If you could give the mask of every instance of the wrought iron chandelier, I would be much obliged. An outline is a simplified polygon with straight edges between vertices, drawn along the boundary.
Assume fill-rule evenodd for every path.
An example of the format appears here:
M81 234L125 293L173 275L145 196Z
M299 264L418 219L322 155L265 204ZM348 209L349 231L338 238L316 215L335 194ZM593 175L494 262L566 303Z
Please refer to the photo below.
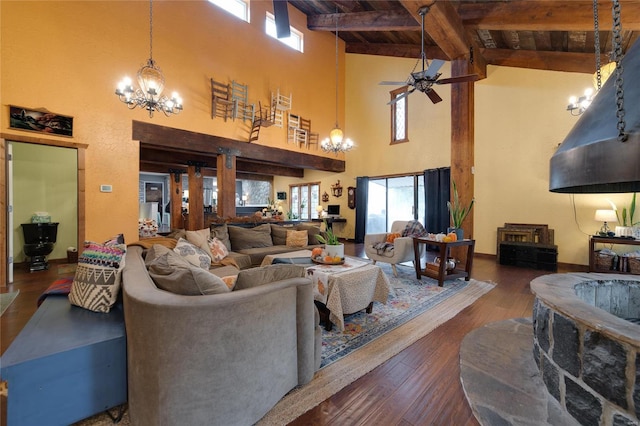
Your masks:
M338 77L338 26L337 15L336 18L335 45L335 77L336 83L335 88L335 128L331 130L329 137L321 141L320 146L323 151L337 154L341 152L345 152L353 148L354 142L349 138L345 139L344 134L338 123L338 86L339 82Z
M182 100L177 92L173 92L170 98L162 94L165 83L165 79L162 72L153 59L152 55L153 33L153 0L150 0L150 54L146 64L137 71L137 79L139 87L134 88L132 81L129 77L125 77L117 86L115 93L123 103L125 103L129 109L134 109L138 107L145 109L149 112L149 116L153 117L154 111L162 111L167 117L173 114L177 114L183 109Z

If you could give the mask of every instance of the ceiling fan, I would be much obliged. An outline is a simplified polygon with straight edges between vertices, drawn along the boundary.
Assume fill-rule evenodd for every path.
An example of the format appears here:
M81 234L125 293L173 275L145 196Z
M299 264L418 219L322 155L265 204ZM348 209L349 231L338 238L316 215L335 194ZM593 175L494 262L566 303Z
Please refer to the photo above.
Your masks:
M406 97L416 90L425 93L434 104L442 101L442 98L431 88L435 84L448 84L472 81L478 80L477 74L472 74L455 77L440 79L441 73L437 73L446 61L433 59L425 70L426 61L426 57L424 49L424 17L430 7L424 6L417 11L421 18L421 49L422 71L412 71L407 80L402 82L392 81L383 81L378 84L383 85L407 85L413 87L409 90L404 92L386 104L393 104Z

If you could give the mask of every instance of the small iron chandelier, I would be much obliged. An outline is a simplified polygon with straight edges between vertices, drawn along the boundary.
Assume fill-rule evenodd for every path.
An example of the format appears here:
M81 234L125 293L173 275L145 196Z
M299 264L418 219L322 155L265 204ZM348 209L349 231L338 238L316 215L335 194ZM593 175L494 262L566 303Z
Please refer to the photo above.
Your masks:
M341 152L345 152L349 150L354 146L354 142L349 138L344 139L344 133L338 123L338 86L339 82L338 77L338 25L337 14L336 16L335 46L335 77L336 81L335 90L335 128L331 130L329 137L321 141L320 146L323 151L337 154Z
M137 79L139 87L134 89L132 81L129 77L125 77L117 86L115 93L123 103L125 103L129 109L134 109L138 107L146 109L149 113L149 117L153 117L154 111L162 111L167 117L173 114L177 114L183 109L182 100L177 92L173 92L170 100L166 95L162 95L165 83L165 79L160 69L157 65L152 56L153 18L153 0L150 0L150 54L146 64L137 71Z

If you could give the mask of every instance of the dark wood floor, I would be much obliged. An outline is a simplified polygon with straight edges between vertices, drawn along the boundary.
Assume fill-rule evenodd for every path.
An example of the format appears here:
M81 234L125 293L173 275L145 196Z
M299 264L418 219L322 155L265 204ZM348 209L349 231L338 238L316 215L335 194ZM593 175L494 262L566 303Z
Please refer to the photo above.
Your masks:
M397 355L291 423L295 425L360 425L477 425L460 384L458 355L461 342L467 333L490 322L511 318L531 316L533 298L528 284L532 279L549 272L498 265L494 256L475 255L472 277L481 280L491 281L497 284L496 288L444 324ZM5 288L0 288L0 293L20 290L20 294L0 319L0 352L4 352L35 311L37 299L53 280L70 274L58 274L57 265L53 261L49 270L29 274L23 265L16 265L14 283ZM364 257L362 244L345 243L345 254ZM6 401L3 396L0 400L0 425L6 425ZM588 267L560 265L559 272L586 271Z

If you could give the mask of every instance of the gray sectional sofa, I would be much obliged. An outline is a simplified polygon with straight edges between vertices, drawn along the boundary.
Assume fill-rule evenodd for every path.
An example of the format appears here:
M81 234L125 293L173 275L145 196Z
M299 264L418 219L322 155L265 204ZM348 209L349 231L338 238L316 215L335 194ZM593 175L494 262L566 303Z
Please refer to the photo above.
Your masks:
M291 389L309 382L320 365L321 333L317 311L314 306L311 281L306 278L302 267L295 265L276 265L239 271L233 292L227 289L216 294L188 296L160 289L154 283L145 264L146 250L138 246L129 246L122 278L125 320L127 339L128 395L131 425L163 424L170 425L251 425L258 421Z
M230 252L230 256L235 260L241 269L259 266L265 256L306 249L310 250L315 247L324 247L317 240L315 236L322 233L319 226L303 223L293 226L284 226L271 223L267 223L251 227L231 225L211 225L211 234L224 242ZM303 246L287 246L287 231L307 231L307 244Z

